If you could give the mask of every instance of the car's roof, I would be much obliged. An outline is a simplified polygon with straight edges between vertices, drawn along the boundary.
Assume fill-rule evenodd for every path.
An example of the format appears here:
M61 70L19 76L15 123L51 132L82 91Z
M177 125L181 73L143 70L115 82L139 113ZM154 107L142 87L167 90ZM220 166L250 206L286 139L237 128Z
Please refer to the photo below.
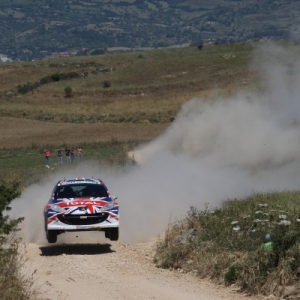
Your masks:
M57 186L67 185L74 184L83 184L81 183L90 184L97 184L104 185L104 182L102 180L98 179L88 178L78 177L76 178L66 179L58 181Z

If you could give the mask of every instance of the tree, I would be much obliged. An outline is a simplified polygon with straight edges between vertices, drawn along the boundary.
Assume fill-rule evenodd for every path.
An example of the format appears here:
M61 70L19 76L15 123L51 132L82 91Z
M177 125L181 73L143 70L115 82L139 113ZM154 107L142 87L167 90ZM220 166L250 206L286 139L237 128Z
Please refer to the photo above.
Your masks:
M21 194L20 187L20 183L16 182L10 183L6 183L3 181L0 182L0 237L4 237L2 236L18 230L17 225L25 219L21 217L16 219L10 219L10 218L6 213L7 211L11 209L9 205L10 205L11 201L20 196Z

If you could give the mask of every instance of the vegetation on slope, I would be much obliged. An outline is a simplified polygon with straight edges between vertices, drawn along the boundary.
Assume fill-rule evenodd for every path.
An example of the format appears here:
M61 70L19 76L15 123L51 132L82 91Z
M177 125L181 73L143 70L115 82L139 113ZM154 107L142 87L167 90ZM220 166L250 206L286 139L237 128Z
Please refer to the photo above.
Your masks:
M155 261L157 265L163 268L180 269L187 271L193 271L201 277L208 277L220 283L224 283L228 285L235 284L242 290L252 294L281 295L284 286L297 284L299 278L300 258L299 254L300 244L300 236L299 191L286 191L260 194L255 194L245 199L230 199L224 202L222 208L214 208L207 206L206 210L200 211L193 207L191 207L185 218L170 225L163 239L159 242L156 253ZM265 236L270 233L270 238Z
M212 89L223 90L227 93L231 93L238 89L253 87L254 75L248 71L248 67L254 46L249 44L245 44L226 46L209 46L199 50L195 47L150 51L146 52L72 58L68 59L57 59L25 63L0 65L0 79L3 84L0 88L0 116L6 116L52 122L83 123L101 123L105 122L122 123L169 123L174 119L182 104L193 97L207 95ZM65 87L72 87L72 97L65 97ZM105 86L104 82L109 82L110 86Z

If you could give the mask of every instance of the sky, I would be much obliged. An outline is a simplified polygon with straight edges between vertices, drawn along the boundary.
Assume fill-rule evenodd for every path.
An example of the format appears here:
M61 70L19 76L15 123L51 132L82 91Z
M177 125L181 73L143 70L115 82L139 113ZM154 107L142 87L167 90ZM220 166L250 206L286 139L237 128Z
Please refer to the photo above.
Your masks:
M117 196L120 207L120 241L128 243L141 242L163 234L169 225L185 216L191 206L202 209L207 205L212 208L220 207L225 200L233 198L241 199L254 193L290 190L298 190L300 174L300 98L300 56L292 48L288 49L278 45L267 43L257 48L249 69L259 73L261 89L238 93L230 97L222 97L215 91L210 101L200 98L188 99L170 127L156 139L134 151L134 157L139 165L121 168L102 166L99 162L85 161L68 170L54 166L54 170L50 169L48 178L26 188L19 199L14 200L12 204L12 217L25 216L25 220L22 224L22 232L26 241L41 244L46 244L43 215L44 206L50 197L53 186L61 178L88 177L101 178L106 184L113 196ZM105 242L104 234L100 232L86 233L59 234L58 243L83 242Z

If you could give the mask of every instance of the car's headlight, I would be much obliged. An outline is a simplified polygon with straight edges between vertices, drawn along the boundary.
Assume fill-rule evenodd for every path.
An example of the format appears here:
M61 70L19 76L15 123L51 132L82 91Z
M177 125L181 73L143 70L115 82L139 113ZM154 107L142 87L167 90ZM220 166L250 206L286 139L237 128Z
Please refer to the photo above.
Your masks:
M105 211L113 208L114 206L114 205L113 201L109 202L107 204L102 207L102 211Z
M64 210L65 209L55 204L52 204L51 207L51 209L55 211L56 212L63 212Z

